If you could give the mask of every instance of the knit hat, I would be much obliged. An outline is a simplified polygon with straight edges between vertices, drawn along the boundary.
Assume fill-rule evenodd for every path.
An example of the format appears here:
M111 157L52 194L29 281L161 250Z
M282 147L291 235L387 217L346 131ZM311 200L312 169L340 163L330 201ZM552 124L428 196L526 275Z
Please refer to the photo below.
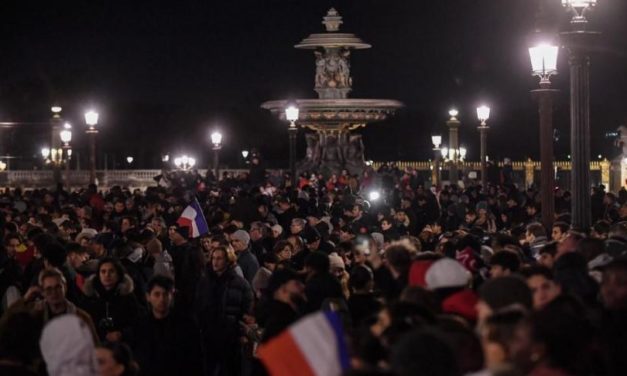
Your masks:
M471 273L458 262L449 258L443 258L433 263L426 273L425 278L427 288L433 290L441 288L460 287L466 286L471 278Z
M94 343L89 328L86 323L77 316L72 314L67 314L55 318L48 322L43 331L39 343L42 355L45 361L49 376L95 376L97 372Z
M532 305L532 294L524 279L514 276L505 276L489 280L481 286L478 292L480 299L486 303L493 311L499 310L516 304L521 305L527 309L531 309Z
M333 252L334 253L329 254L330 268L331 270L340 269L345 269L345 265L343 260L342 259L337 253Z
M417 286L425 288L427 287L427 283L425 279L427 272L430 268L437 260L430 259L426 260L417 260L413 262L410 268L409 275L409 281L408 279L409 286Z
M248 245L250 241L250 236L246 231L242 230L238 230L231 234L229 239L233 240L237 240L241 242L245 245L248 246Z

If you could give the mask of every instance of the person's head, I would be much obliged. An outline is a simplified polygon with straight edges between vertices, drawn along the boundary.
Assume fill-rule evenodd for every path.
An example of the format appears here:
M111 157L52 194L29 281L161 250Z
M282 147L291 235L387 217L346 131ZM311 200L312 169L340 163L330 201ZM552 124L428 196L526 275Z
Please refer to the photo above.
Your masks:
M374 286L374 278L372 270L367 266L361 265L353 268L350 274L349 285L351 289L352 293L364 293L371 292Z
M21 240L18 234L14 233L9 233L11 234L6 235L4 239L4 244L7 255L10 258L14 258L18 250L18 248L21 244Z
M297 273L288 268L283 268L275 271L270 278L266 292L271 298L290 305L295 309L304 299L304 285Z
M521 274L526 278L528 287L531 291L533 298L533 306L535 310L541 309L561 294L561 287L554 279L553 272L545 266L538 265L522 269Z
M310 276L315 275L329 273L330 267L330 261L328 255L322 252L315 251L312 252L305 258L304 265L308 275Z
M573 231L569 231L566 236L562 241L557 244L557 251L555 257L556 260L562 256L567 253L575 252L578 248L580 243L584 238L584 236L578 233Z
M614 260L604 268L602 278L600 291L603 305L606 309L611 310L623 309L627 308L627 259L623 256Z
M381 229L384 231L386 231L392 228L394 220L390 217L384 217L381 221Z
M120 262L113 258L103 258L98 265L98 279L100 283L105 290L110 290L117 286L119 282L123 279L125 274L124 269Z
M548 267L546 268L552 269L554 265L557 252L557 242L551 242L542 247L539 252L538 257L538 263L543 266Z
M189 237L189 227L176 224L168 227L168 236L170 240L173 244L178 245L185 243Z
M174 292L174 282L172 278L161 275L155 275L148 283L146 290L146 300L149 304L154 316L158 318L162 318L168 315L173 300Z
M50 307L56 307L67 302L65 297L67 284L62 272L55 268L46 268L41 271L38 278L38 283L45 301Z
M266 237L267 235L267 226L263 223L258 221L256 222L251 223L250 228L249 234L252 241L257 241Z
M286 261L291 259L294 249L293 245L290 242L286 241L280 241L275 244L273 251L277 256L280 262L281 261Z
M65 247L67 251L67 260L72 268L77 269L86 262L89 258L89 256L86 248L77 243L69 243Z
M62 245L57 242L52 242L45 245L42 252L42 256L44 263L47 267L61 268L66 261L67 257L67 251Z
M120 232L125 233L129 230L135 228L136 223L136 219L130 216L126 216L122 218L120 225Z
M432 375L451 376L461 374L456 354L446 337L441 331L431 328L425 329L418 329L404 335L400 339L393 347L390 359L391 363L391 367L395 375L402 376L425 375Z
M272 235L273 238L276 239L280 238L283 233L283 227L277 224L271 227Z
M515 308L519 308L527 311L531 309L533 304L532 294L526 282L523 278L516 276L505 276L503 277L490 279L481 286L478 291L479 296L479 300L476 307L478 317L478 321L481 325L485 320L496 312L506 309Z
M504 250L495 253L490 259L490 278L496 278L506 276L515 273L519 270L521 262L518 254L508 250Z
M314 228L306 228L301 234L307 248L311 251L319 250L318 249L320 245L321 238L320 234L318 230Z
M496 369L512 361L514 343L513 343L518 327L525 318L525 313L520 310L513 309L496 313L489 317L479 329L480 337L484 352L484 356L486 361L486 367L490 369Z
M332 275L333 275L337 278L340 279L344 276L345 272L345 265L344 261L338 253L334 252L328 255L329 259L330 265L329 269Z
M130 349L126 344L117 342L115 343L105 343L96 349L96 356L98 364L99 374L101 376L133 376L138 374L138 366L133 359L132 353Z
M229 267L231 263L230 262L228 252L225 247L219 247L214 249L211 256L211 265L214 272L221 274L225 272Z
M530 243L534 242L537 239L542 237L542 238L546 237L546 232L542 224L538 223L532 223L528 225L527 224L525 236L527 242Z
M236 230L231 236L231 244L236 252L240 252L244 251L248 249L248 245L250 242L250 235L246 231L242 230Z
M600 220L595 223L592 228L591 233L591 237L598 239L604 240L608 238L608 235L610 231L610 223L604 220Z
M552 227L552 231L551 236L553 241L560 242L566 238L567 234L570 226L567 223L563 222L555 222Z
M161 235L163 232L165 228L165 220L161 217L153 217L150 223L150 227L154 230L156 234Z
M388 267L395 278L408 275L409 270L411 263L411 253L407 246L401 242L397 242L389 246L385 251L385 257Z
M304 229L307 221L301 218L295 218L291 220L290 229L290 233L293 234L300 234Z
M113 208L116 213L123 213L125 209L125 203L122 201L120 200L115 202Z

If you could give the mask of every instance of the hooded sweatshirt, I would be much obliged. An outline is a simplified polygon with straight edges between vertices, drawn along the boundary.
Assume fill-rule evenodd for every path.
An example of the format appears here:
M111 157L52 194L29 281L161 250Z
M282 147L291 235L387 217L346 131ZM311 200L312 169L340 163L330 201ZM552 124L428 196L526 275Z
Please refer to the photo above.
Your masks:
M95 349L90 329L85 322L75 315L71 314L67 314L54 318L45 326L40 339L40 347L43 358L44 358L49 376L97 376L97 366L95 356Z

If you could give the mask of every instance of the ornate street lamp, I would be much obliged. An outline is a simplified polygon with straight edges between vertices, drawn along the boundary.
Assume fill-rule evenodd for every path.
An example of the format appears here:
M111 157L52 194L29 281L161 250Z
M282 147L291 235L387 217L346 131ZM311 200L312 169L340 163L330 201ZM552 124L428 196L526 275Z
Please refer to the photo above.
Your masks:
M443 153L443 158L452 160L455 163L449 163L449 180L452 185L458 185L458 169L456 155L455 151L459 149L459 128L461 124L457 117L459 113L457 109L451 108L448 113L450 117L446 123L449 129L449 148L446 149L448 153ZM452 155L449 154L453 151Z
M542 222L546 230L550 228L554 220L554 195L553 191L555 178L553 167L553 102L558 91L551 88L550 76L557 74L557 62L559 47L550 44L543 43L529 49L532 71L532 75L540 77L539 89L533 90L531 92L533 98L538 101L539 111L540 133L541 177L541 210Z
M288 130L289 138L289 165L291 177L291 186L293 190L296 186L296 170L295 165L296 143L297 129L296 122L299 118L299 109L295 106L291 105L285 109L285 117L290 123Z
M441 153L440 146L442 143L442 135L434 135L430 138L434 147L433 149L435 153L434 164L434 169L432 173L432 182L435 187L439 187L440 183L440 170L439 165Z
M195 166L196 162L195 158L187 156L188 155L182 155L182 156L174 158L174 165L179 169L186 171L191 169Z
M487 125L487 121L490 116L490 107L483 105L477 108L477 116L480 123L478 128L480 135L480 156L481 176L481 180L482 190L487 191L487 168L486 164L487 142L487 132L489 128Z
M95 184L96 178L96 136L98 132L96 128L99 119L99 115L95 110L90 110L84 113L85 122L88 127L86 131L89 138L89 146L90 154L89 158L90 174L90 184Z
M219 181L219 153L221 149L222 145L222 141L223 135L218 131L214 131L211 135L211 141L213 145L214 157L213 164L214 162L213 168L216 181Z
M571 153L572 157L571 170L571 203L572 226L577 229L586 230L591 227L590 168L590 77L590 48L595 44L599 33L587 30L588 20L585 16L596 6L597 0L562 0L562 5L569 11L572 16L570 23L571 31L561 33L562 42L569 51L570 79L571 138Z

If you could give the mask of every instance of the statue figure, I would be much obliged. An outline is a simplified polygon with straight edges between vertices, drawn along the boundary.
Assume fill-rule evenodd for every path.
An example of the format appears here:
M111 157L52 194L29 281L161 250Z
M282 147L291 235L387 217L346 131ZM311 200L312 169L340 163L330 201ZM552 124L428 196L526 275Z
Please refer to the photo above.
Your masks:
M338 69L336 82L337 81L339 87L351 87L350 68L349 62L350 50L343 50L338 58Z
M339 169L343 163L343 157L342 152L340 146L340 141L337 136L333 135L322 135L323 143L322 148L323 152L321 160L322 165L326 168L333 171L339 170Z
M322 52L316 50L314 53L316 57L316 64L315 87L318 88L324 87L327 80L326 73L326 62Z

